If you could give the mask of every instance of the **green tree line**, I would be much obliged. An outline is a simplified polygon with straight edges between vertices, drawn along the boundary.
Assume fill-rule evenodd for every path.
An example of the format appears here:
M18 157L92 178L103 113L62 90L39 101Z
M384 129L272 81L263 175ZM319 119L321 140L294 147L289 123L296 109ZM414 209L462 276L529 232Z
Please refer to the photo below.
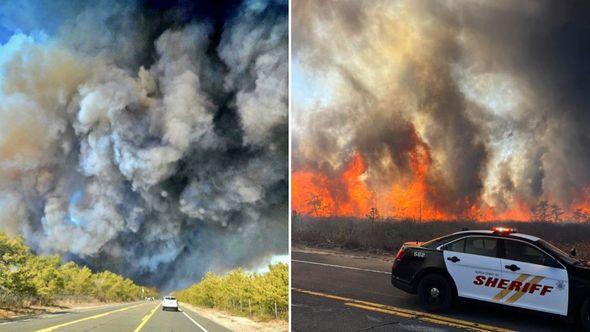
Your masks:
M58 256L40 256L33 254L20 237L10 238L0 231L0 306L8 307L21 306L32 304L40 304L45 305L52 304L57 300L92 299L105 302L137 300L146 297L157 296L155 289L139 286L129 279L108 271L94 273L87 267L81 267L72 262L62 264Z
M288 282L289 276L287 264L280 263L269 266L269 271L262 274L245 272L242 268L233 270L223 276L207 273L200 282L180 291L174 292L179 301L199 306L220 309L236 315L247 316L261 320L272 319L288 319Z

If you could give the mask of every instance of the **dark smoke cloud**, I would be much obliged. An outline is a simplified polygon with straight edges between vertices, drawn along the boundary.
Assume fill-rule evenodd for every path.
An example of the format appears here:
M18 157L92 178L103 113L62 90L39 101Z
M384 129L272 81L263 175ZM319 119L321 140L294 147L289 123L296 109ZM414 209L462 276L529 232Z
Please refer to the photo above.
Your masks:
M474 204L491 206L501 211L514 206L516 197L532 204L543 198L566 206L579 199L581 190L589 187L590 154L588 96L590 84L589 73L590 5L577 1L467 1L298 1L293 4L293 31L294 61L301 64L301 71L318 86L330 86L320 100L300 98L294 100L294 168L336 172L355 150L361 152L369 164L365 182L375 187L409 175L410 152L414 149L413 127L430 149L432 161L428 176L430 202L447 211L460 214Z
M287 86L288 50L287 5L285 1L257 1L208 3L143 1L56 2L51 5L28 2L3 6L2 24L6 29L22 26L0 49L0 82L2 86L0 113L0 227L4 232L21 233L34 249L43 253L56 253L98 269L110 269L143 282L169 290L198 280L207 270L222 271L241 265L255 270L275 256L287 253ZM45 24L38 15L54 12L61 20ZM31 10L21 12L23 6Z

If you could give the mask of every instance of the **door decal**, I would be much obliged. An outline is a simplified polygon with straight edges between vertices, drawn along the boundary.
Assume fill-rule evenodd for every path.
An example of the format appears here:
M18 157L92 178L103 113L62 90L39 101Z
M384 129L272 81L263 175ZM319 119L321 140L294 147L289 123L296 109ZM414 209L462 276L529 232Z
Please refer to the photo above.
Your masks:
M497 294L493 299L495 301L499 301L502 299L515 289L515 287L511 287L513 288L508 287ZM526 274L521 274L515 281L521 284L530 276Z
M491 299L494 301L502 301L507 296L512 293L512 295L504 303L511 304L516 302L520 299L527 293L539 296L544 296L552 291L553 286L539 284L545 277L537 276L533 276L528 282L524 282L532 275L524 274L520 274L515 280L509 281L511 280L479 275L474 280L474 285L501 289L502 290Z
M521 292L517 292L505 302L508 303L513 303L517 301L526 293L527 289L528 288L530 287L529 292L529 293L533 293L537 285L538 286L540 287L539 282L543 280L545 278L538 276L536 276L528 283L524 285L526 286L530 284L531 286L528 287L524 287L523 288ZM549 287L553 288L550 286L544 286L540 293L543 297L547 291L551 291ZM545 292L542 291L545 290Z

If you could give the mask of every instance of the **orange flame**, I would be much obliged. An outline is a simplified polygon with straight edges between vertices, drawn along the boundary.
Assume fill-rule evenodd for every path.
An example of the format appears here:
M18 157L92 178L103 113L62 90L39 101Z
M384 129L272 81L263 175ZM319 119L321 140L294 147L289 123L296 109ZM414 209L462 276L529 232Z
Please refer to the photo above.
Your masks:
M365 181L368 168L362 153L354 152L341 169L333 174L326 174L311 170L295 170L292 175L292 207L297 213L317 217L341 216L363 218L368 217L372 209L380 216L402 219L425 220L448 220L467 219L481 221L527 221L535 219L534 206L522 199L515 198L510 209L498 212L492 207L480 202L472 204L466 209L453 212L438 206L431 198L427 176L431 166L431 156L427 145L416 137L417 141L414 150L409 153L409 160L411 175L405 179L397 179L383 189L372 189ZM579 195L580 199L564 208L562 220L590 221L590 188L585 190ZM552 206L547 207L547 221L553 220Z

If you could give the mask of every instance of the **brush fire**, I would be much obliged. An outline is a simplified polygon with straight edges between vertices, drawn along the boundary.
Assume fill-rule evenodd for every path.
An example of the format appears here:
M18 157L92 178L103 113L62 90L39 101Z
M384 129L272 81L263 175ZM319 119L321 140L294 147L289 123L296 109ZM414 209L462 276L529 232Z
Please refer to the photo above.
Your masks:
M293 141L292 206L296 213L318 217L343 216L374 219L383 218L422 220L458 220L571 221L586 222L590 219L590 117L587 93L590 83L583 54L588 54L588 34L581 33L586 25L574 6L561 6L559 12L549 2L521 2L517 3L461 1L457 2L409 1L360 3L353 1L340 3L303 1L293 8L294 41L298 46L293 53Z

